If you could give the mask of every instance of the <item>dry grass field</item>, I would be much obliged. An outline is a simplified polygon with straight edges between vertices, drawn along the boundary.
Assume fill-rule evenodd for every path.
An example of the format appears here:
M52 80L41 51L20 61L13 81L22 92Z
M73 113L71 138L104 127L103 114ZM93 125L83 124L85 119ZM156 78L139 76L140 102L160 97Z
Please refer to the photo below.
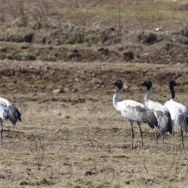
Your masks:
M108 0L68 0L42 0L38 1L22 0L0 0L0 96L6 98L15 104L22 114L22 120L14 128L9 121L4 121L4 129L3 142L0 146L0 187L12 187L97 188L121 188L128 187L133 188L158 187L167 188L188 187L188 135L185 135L185 151L182 147L180 132L180 128L176 126L175 143L173 147L171 135L166 134L164 147L159 136L159 142L156 146L153 132L146 124L142 124L144 136L144 146L142 150L138 126L134 126L135 134L134 147L131 151L131 142L130 127L119 112L113 107L112 98L116 88L108 85L119 77L124 83L124 89L120 95L121 99L132 99L143 103L145 89L135 86L145 79L150 78L154 84L151 96L153 100L163 103L170 99L168 84L169 80L173 79L184 84L176 88L176 100L188 107L188 87L187 82L188 66L188 19L187 15L188 5L186 0L120 0L116 1Z
M152 96L153 100L163 103L169 99L170 95L167 84L169 80L173 78L182 83L185 82L188 72L188 68L184 65L173 65L170 67L166 65L119 63L115 64L105 62L87 63L43 62L2 61L0 65L1 81L0 85L1 91L1 96L5 97L14 103L22 113L23 122L17 124L15 128L7 121L4 122L4 140L0 148L0 183L2 187L47 187L160 187L187 187L188 165L188 159L187 155L188 145L188 136L185 134L185 140L186 150L182 149L180 133L177 126L175 137L175 147L172 146L172 139L170 135L166 134L164 148L160 139L157 150L152 130L145 124L142 125L144 134L144 148L141 150L141 146L138 127L135 124L135 147L132 152L131 145L130 127L120 114L114 108L112 104L112 97L116 89L108 84L118 78L122 79L126 87L119 98L123 99L127 98L143 102L143 97L145 92L144 88L139 88L135 85L147 77L152 78L154 85ZM177 93L177 100L188 106L187 93L187 84L176 89ZM62 92L53 95L53 90L59 88Z

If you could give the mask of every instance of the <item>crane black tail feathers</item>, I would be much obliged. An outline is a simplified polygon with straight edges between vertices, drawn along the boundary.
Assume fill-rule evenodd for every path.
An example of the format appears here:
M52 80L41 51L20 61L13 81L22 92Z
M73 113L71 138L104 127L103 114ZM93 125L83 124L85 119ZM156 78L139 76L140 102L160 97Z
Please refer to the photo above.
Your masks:
M17 121L22 121L21 117L21 113L19 111L16 107L12 105L11 107L10 105L7 111L7 117L6 118L10 120L13 125L15 125Z
M17 108L15 108L16 112L17 119L20 121L22 121L21 117L21 113L19 112Z
M167 120L167 132L168 132L172 135L174 135L173 120L172 122L171 116L169 112L166 112Z
M171 122L171 118L169 118L167 132L169 132L172 136L174 134L173 125L172 120Z
M184 132L188 133L188 114L184 113L180 115L179 119L180 125L182 128L183 132Z
M158 127L158 123L156 118L152 111L146 111L146 113L145 118L146 116L145 120L145 124L146 123L152 128Z

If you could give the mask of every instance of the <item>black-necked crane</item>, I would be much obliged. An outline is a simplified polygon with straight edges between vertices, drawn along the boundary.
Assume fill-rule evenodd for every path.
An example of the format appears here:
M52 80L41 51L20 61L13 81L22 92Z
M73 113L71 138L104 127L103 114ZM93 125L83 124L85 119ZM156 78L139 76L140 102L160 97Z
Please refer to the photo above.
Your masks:
M171 99L165 103L165 107L168 108L169 111L171 115L171 118L175 125L180 125L181 129L181 133L182 139L183 149L184 147L184 141L183 132L188 132L188 111L186 107L182 104L175 101L175 95L174 86L179 86L180 84L173 80L172 79L169 83L169 87L171 94Z
M168 132L174 137L174 133L173 126L169 110L163 105L157 102L155 102L150 99L150 95L152 88L152 82L148 79L146 79L146 80L139 84L137 85L139 86L143 86L147 88L146 93L144 99L144 103L147 107L153 111L157 119L158 123L158 127L160 131L162 137L163 145L164 143L164 135L167 131ZM174 139L173 140L174 142Z
M157 135L156 130L157 124L157 120L153 112L149 108L142 104L138 102L131 100L125 100L121 101L119 98L119 94L120 94L123 88L123 83L121 80L117 80L113 82L109 85L114 85L118 88L117 89L113 97L113 104L116 110L121 112L121 113L126 120L127 120L131 127L132 144L132 148L133 150L134 134L133 126L134 122L137 122L140 132L142 146L143 148L143 135L141 127L141 123L147 123L153 130L155 134L156 144L157 142Z
M22 121L21 118L21 114L17 108L9 101L6 99L0 97L0 142L2 142L3 130L3 121L6 119L10 120L10 122L14 125L16 125L17 121Z

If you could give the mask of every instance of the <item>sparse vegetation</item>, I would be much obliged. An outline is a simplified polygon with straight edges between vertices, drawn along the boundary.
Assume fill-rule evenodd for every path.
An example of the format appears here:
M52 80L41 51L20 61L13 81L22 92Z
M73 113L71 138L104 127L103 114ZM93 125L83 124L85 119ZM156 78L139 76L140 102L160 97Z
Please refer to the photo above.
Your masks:
M18 124L15 130L7 120L4 124L4 141L0 149L1 156L0 165L1 172L0 185L13 187L32 186L71 187L110 187L146 187L171 186L179 187L187 185L187 142L188 137L185 135L186 148L183 152L179 127L176 128L175 147L172 146L172 137L168 134L165 135L165 144L163 148L161 139L159 142L159 146L157 150L153 133L149 127L143 124L144 140L144 150L141 149L140 137L138 128L135 124L135 148L131 152L131 146L130 127L121 116L113 107L112 102L112 98L115 88L107 85L117 77L122 78L128 87L122 93L121 98L129 98L142 102L145 90L135 85L146 77L150 77L154 82L152 95L153 99L163 103L169 99L169 91L166 83L173 78L183 82L188 73L187 67L182 65L177 69L177 65L162 65L122 63L102 63L98 62L92 63L69 63L33 61L1 61L0 67L1 89L1 96L7 98L15 103L22 113L23 117L23 122ZM187 84L186 86L177 88L177 100L187 105ZM53 89L60 88L62 93L52 94Z
M14 129L8 121L4 122L4 141L0 148L0 181L1 187L78 187L160 187L187 187L188 161L187 153L188 147L186 134L185 137L185 150L182 149L181 138L178 127L176 128L175 147L172 146L172 139L169 134L165 134L165 145L159 140L158 152L153 133L147 126L143 124L144 140L144 150L141 149L139 130L135 124L135 146L132 152L131 147L130 128L121 115L114 110L112 103L112 97L114 93L114 88L107 85L118 77L123 80L126 88L122 93L121 98L127 98L142 102L145 90L136 86L141 81L145 78L150 78L153 82L152 99L163 103L169 99L170 95L167 83L171 78L186 84L182 87L177 88L177 100L188 106L187 93L187 47L188 41L187 22L187 2L183 0L174 1L168 0L163 1L153 0L100 1L82 0L78 1L72 0L67 1L61 0L48 1L44 0L37 1L23 0L0 0L0 80L1 96L6 98L15 103L22 113L23 121Z

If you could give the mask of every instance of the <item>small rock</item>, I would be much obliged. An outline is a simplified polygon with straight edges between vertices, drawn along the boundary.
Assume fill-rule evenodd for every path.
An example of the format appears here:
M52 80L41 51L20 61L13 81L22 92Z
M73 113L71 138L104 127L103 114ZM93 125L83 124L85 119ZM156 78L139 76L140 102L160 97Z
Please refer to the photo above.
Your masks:
M126 85L122 87L125 89L125 90L130 88L129 87L129 86Z
M53 92L53 94L57 94L62 92L62 90L60 89L54 89Z
M69 91L69 89L68 88L64 88L63 90L65 93Z

